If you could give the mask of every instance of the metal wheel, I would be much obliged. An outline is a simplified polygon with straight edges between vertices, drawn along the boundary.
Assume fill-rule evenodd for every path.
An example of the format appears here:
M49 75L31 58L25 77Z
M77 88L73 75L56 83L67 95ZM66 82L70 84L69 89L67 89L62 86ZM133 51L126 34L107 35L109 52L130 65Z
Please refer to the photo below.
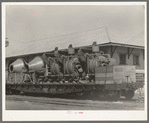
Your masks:
M78 98L83 99L89 99L91 96L91 92L90 91L86 91L81 93L80 94L78 97Z
M121 91L116 91L116 92L113 98L113 101L118 101L119 100L121 95Z
M121 95L121 91L105 91L105 95L104 96L105 100L110 101L118 101L119 100Z
M132 90L127 91L124 95L125 97L125 98L129 100L133 98L134 94L134 91Z
M6 95L10 95L12 93L11 90L12 89L6 89Z

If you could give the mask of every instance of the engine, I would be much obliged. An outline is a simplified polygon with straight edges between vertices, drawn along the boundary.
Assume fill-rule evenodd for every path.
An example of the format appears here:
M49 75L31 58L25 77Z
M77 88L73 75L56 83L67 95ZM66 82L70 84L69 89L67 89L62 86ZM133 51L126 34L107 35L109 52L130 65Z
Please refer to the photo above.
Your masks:
M20 73L26 75L26 73L29 78L30 76L30 82L37 83L39 82L52 83L56 82L61 83L79 83L94 82L95 80L95 71L96 67L100 66L104 66L115 65L116 61L112 58L110 58L109 54L104 54L104 52L100 51L99 46L95 43L97 42L93 42L92 46L91 53L85 52L80 48L81 49L74 49L72 45L69 45L67 53L63 54L59 52L58 47L55 48L52 58L44 54L41 56L36 56L33 60L28 63L24 60L20 58L21 59L18 59L9 66L9 72L14 73ZM25 81L24 78L23 76L22 80Z

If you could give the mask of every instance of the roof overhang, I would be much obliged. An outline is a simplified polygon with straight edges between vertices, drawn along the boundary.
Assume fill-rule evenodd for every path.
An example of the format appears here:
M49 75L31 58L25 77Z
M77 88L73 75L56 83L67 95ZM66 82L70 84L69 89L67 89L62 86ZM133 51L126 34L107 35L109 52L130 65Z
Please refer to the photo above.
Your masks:
M109 43L99 44L101 46L115 46L128 47L133 48L144 49L144 46L140 46L127 44L117 43L111 42L107 42Z
M144 49L144 46L131 45L127 44L117 43L111 42L107 42L109 43L97 44L99 46L114 46L127 47L131 48ZM51 53L54 51L52 50L53 51L41 52L40 52L32 54L26 54L17 56L5 57L8 58L17 57L21 57L29 55L41 54L46 53ZM73 47L76 49L81 49L79 48L87 50L91 50L92 45L87 45L89 46ZM59 51L67 51L68 48L64 49L60 49Z

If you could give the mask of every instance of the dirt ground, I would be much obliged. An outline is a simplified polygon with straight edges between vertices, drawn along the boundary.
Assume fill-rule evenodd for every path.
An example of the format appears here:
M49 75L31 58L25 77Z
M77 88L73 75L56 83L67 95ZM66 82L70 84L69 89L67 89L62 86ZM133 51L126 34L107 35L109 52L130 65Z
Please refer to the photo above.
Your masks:
M55 101L51 102L53 99L48 98L36 97L36 100L39 100L37 101L32 101L28 98L35 99L35 97L33 97L23 96L27 99L20 101L8 99L11 97L12 99L12 96L17 97L17 95L8 95L6 99L6 110L144 110L144 103L138 101L139 97L144 97L144 91L142 88L141 94L139 90L135 91L135 95L132 100L124 100L126 99L122 97L119 101L113 101L111 102L107 101L83 100L65 99L54 98ZM62 105L61 103L56 104L57 101L63 101ZM46 103L41 102L41 100L46 100ZM68 101L66 105L64 102L64 101ZM48 101L49 99L49 103ZM75 103L72 103L73 102Z

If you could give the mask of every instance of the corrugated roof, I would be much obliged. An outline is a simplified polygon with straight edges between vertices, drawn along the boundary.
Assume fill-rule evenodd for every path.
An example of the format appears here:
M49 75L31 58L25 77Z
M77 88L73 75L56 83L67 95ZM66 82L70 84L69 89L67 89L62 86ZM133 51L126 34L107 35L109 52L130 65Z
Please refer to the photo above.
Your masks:
M27 42L22 43L14 46L13 44L11 47L11 45L6 48L6 57L11 57L23 55L39 53L45 52L49 52L53 50L56 46L57 47L60 49L58 50L67 48L70 43L71 45L72 43L73 47L78 47L90 45L95 41L98 43L96 44L102 44L110 42L126 44L130 45L143 46L144 46L144 41L142 38L131 42L131 41L119 39L117 39L114 37L110 37L111 40L109 41L109 39L107 33L105 29L96 29L98 30L94 30L85 32L76 33L65 35L60 36L51 38L50 39L46 39L41 41Z

